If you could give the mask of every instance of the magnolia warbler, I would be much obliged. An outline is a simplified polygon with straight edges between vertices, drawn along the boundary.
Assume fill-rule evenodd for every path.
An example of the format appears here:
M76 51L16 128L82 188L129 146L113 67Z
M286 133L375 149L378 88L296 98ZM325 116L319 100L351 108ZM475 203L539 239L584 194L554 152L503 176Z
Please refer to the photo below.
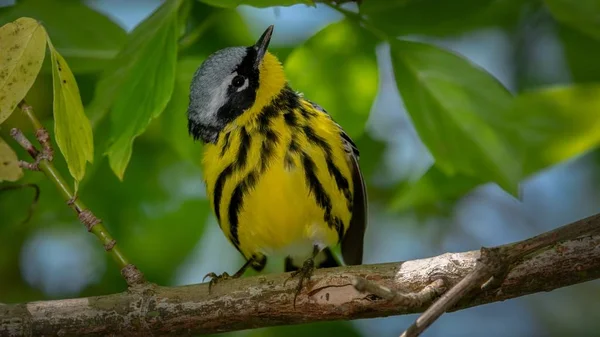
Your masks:
M359 151L352 140L324 109L291 89L286 79L282 65L274 55L267 51L273 30L271 24L253 46L225 48L210 55L195 72L190 88L188 115L188 127L190 135L204 143L203 172L209 200L222 231L247 261L234 275L209 273L210 285L221 279L240 277L249 266L260 272L266 264L268 256L285 256L285 271L293 271L292 277L300 275L296 295L301 291L303 280L310 278L314 268L334 267L339 265L329 248L341 243L342 260L349 265L362 264L364 235L366 227L367 200L364 182L358 163Z

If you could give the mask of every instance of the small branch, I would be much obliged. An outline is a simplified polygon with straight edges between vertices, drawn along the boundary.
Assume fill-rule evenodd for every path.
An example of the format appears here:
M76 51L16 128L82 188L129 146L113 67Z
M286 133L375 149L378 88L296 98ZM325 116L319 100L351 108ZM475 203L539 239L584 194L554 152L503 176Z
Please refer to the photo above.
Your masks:
M24 113L29 119L36 130L36 137L38 141L42 146L41 152L29 141L21 131L15 128L11 130L11 135L29 154L34 159L34 163L28 163L22 162L22 167L43 172L49 180L53 182L63 197L69 207L70 207L76 212L81 223L100 240L105 250L111 255L118 265L124 278L130 287L145 282L142 274L134 265L130 264L112 237L103 225L101 220L92 213L75 194L52 163L54 154L49 135L47 131L42 125L35 115L31 106L22 101L19 106Z
M478 268L481 251L470 251L461 253L449 253L430 258L403 262L318 269L298 298L295 309L293 304L296 282L284 283L290 273L261 275L228 280L214 286L209 294L207 284L174 287L142 286L123 293L94 297L4 305L0 311L0 336L31 336L54 335L100 336L111 335L144 336L184 336L207 334L287 324L379 317L422 312L443 287L453 287ZM527 255L512 268L496 291L478 292L459 301L451 310L456 310L558 288L600 278L600 235L583 237L556 244L550 248ZM418 298L419 302L410 300L400 305L394 294L410 295L398 298ZM587 219L593 226L600 226L600 214ZM355 285L370 293L365 294L356 290Z
M572 240L585 235L600 235L600 225L597 215L570 224L522 241L493 248L481 248L480 257L477 261L475 269L426 310L400 337L414 337L418 336L443 314L454 306L462 299L477 289L485 291L490 291L500 286L504 280L511 266L515 264L526 256L552 245L568 240Z

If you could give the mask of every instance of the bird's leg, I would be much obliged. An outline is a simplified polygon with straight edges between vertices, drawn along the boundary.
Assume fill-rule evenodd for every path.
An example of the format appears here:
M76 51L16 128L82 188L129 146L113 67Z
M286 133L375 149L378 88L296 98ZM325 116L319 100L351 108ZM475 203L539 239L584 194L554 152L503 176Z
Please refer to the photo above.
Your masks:
M315 245L313 248L312 256L305 260L301 268L293 272L290 277L284 282L284 286L288 280L299 276L298 284L295 291L293 303L295 309L296 300L298 295L301 291L303 287L304 281L310 279L314 271L315 267L314 259L315 259L319 252L319 248Z
M212 272L209 273L204 276L203 281L208 277L210 277L211 278L209 282L209 293L210 293L212 286L218 282L223 280L240 278L251 264L255 261L253 256L252 258L248 259L244 265L234 274L230 276L227 272L222 273L221 275L217 275L216 273Z

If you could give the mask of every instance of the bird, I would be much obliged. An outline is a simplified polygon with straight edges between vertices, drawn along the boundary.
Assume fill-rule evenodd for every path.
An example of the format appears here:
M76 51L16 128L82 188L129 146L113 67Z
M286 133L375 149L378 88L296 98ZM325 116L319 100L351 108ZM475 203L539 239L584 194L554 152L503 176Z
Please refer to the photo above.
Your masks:
M331 250L340 243L343 262L347 265L362 265L364 237L367 224L367 198L364 180L359 165L359 150L353 141L337 122L323 108L292 89L286 77L282 63L268 49L274 27L270 25L254 45L223 48L209 55L196 70L191 81L187 113L189 135L203 144L202 171L208 199L222 232L247 261L233 276L225 272L219 275L213 272L205 276L210 278L209 288L218 282L241 277L250 266L258 272L263 270L269 256L284 257L284 272L291 272L290 278L299 277L294 298L294 306L305 281L309 279L316 268L327 268L341 266Z

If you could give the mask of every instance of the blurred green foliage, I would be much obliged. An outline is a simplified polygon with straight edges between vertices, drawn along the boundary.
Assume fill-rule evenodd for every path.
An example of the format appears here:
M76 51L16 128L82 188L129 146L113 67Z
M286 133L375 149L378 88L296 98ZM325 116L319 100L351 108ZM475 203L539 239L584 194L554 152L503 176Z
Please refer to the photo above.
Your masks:
M294 88L304 93L306 97L324 107L333 117L337 122L344 126L345 130L351 137L356 138L363 133L377 90L378 80L377 64L375 52L376 41L355 23L349 20L344 20L330 25L316 34L290 54L285 61L285 71Z
M599 8L596 1L535 0L463 0L451 2L404 0L364 0L359 7L328 5L347 15L343 20L329 24L312 36L294 46L272 46L271 51L281 59L292 87L325 108L355 140L361 150L361 166L368 181L370 202L399 213L456 201L476 187L492 182L516 196L519 183L538 172L596 149L600 143L600 66L600 27L597 18ZM94 157L79 188L79 195L105 223L126 254L152 281L165 285L174 283L179 269L202 238L211 213L203 193L200 166L202 146L187 135L186 114L191 77L207 55L223 47L252 44L257 36L237 7L247 3L259 8L300 4L314 5L313 1L277 0L244 1L190 0L166 1L128 33L111 18L80 0L18 0L15 5L0 8L0 25L26 16L39 20L76 77L86 115L93 131ZM533 89L516 83L517 90L508 90L504 84L467 58L429 42L414 42L416 35L426 39L454 37L493 27L512 37L533 15L541 15L552 26L565 54L563 67L571 74L570 82ZM24 301L51 297L30 284L22 272L22 247L36 231L81 226L45 177L28 171L19 182L38 184L42 192L31 221L22 224L33 196L30 189L0 191L0 302ZM388 143L367 127L381 90L382 77L378 49L387 44L394 79L413 127L433 157L433 163L417 180L389 180L384 186L371 183L382 167ZM56 95L53 118L53 77L49 56L26 98L56 140L61 139L59 124L70 127L76 112L57 118ZM324 336L330 332L358 335L351 325L339 323L319 323L310 328L280 328L256 330L253 335L305 335L317 329ZM103 294L126 289L117 270L106 260L108 267L96 284L90 283L79 295ZM10 127L23 128L31 137L33 128L18 110L0 126L0 135L23 160L28 156L9 137ZM57 153L55 163L66 177L75 159ZM83 137L66 128L62 140L65 145ZM82 158L89 159L87 150L73 148ZM9 158L14 167L14 156L0 151L0 158Z
M107 150L110 166L118 177L122 179L132 153L133 140L145 130L152 119L160 116L171 96L174 83L177 54L177 45L178 11L182 1L176 0L167 2L134 30L129 37L126 45L103 73L99 80L94 99L90 105L90 115L101 116L111 109L111 143Z
M396 79L401 95L418 133L436 160L436 166L449 176L459 173L480 178L485 181L493 181L512 194L516 194L518 182L521 176L519 161L505 160L514 157L514 152L498 132L494 132L492 121L502 119L502 114L507 111L511 101L511 95L499 82L486 72L468 63L465 59L427 44L404 41L394 41L391 46L392 60Z
M18 2L13 6L1 8L2 23L13 21L21 17L30 17L42 22L58 51L68 60L68 64L75 73L80 74L96 72L106 67L110 60L114 58L124 44L127 36L126 32L121 27L104 15L90 8L80 1L51 1L23 0ZM50 71L49 66L45 71Z

